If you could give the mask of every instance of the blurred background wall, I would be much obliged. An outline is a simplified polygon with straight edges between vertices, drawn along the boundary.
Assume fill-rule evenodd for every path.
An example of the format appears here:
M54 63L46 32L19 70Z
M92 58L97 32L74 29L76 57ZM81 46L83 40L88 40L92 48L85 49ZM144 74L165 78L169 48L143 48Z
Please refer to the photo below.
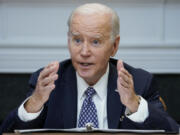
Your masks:
M116 10L120 18L120 33L121 39L118 53L115 57L123 60L133 66L143 68L154 74L156 76L159 83L159 90L168 108L170 115L178 121L180 121L180 101L179 97L180 93L180 0L95 0L97 1L91 0L0 0L0 124L9 111L18 106L23 100L28 89L28 80L32 72L46 65L51 61L57 60L61 61L69 57L67 46L67 27L66 22L72 10L76 7L84 3L91 2L99 2L107 5Z

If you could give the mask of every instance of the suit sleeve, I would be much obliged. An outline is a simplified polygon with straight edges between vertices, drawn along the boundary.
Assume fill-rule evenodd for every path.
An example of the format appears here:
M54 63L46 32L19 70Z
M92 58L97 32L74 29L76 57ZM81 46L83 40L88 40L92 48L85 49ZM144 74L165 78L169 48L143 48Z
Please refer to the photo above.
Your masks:
M7 117L2 124L0 131L0 134L1 135L1 133L6 132L12 132L16 129L26 129L37 128L41 128L43 127L46 116L47 110L47 102L44 106L44 108L41 113L39 117L38 118L31 121L25 122L22 121L18 116L18 109L19 107L12 111ZM34 90L36 85L37 79L41 70L38 71L33 74L32 75L29 81L29 84L30 88L28 93L27 96L28 98L31 95Z
M167 132L178 132L179 130L179 125L169 116L167 112L164 111L163 106L159 99L159 92L156 90L158 89L156 81L153 77L154 76L151 76L147 79L143 94L142 95L146 100L148 103L148 107L149 115L147 119L143 122L141 123L137 123L132 121L126 117L123 121L121 125L122 125L122 128L129 129L155 129L164 130Z

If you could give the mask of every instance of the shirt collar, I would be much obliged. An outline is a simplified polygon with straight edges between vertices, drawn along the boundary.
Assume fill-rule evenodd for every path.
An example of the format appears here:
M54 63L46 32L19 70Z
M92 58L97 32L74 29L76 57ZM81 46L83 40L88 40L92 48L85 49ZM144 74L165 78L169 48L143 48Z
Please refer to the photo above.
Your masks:
M109 63L105 73L100 79L94 86L92 86L95 90L97 94L100 98L102 101L107 95L107 87L108 83L109 67ZM84 95L84 93L89 86L85 81L84 79L79 76L77 72L76 71L77 82L78 94L78 98L81 99Z

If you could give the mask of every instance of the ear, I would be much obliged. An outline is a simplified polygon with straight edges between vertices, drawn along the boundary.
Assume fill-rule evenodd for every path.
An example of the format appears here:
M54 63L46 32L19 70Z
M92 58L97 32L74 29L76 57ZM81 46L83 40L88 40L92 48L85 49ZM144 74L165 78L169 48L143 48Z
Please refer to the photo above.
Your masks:
M117 35L113 44L113 49L111 57L112 55L112 57L115 56L116 53L119 47L120 35L118 35L118 37Z

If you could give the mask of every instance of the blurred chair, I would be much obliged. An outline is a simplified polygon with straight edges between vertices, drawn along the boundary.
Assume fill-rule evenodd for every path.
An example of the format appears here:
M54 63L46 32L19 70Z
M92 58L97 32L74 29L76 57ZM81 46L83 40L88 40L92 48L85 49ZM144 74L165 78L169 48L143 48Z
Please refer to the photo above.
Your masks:
M163 99L161 98L163 97L159 97L159 99L162 104L165 111L167 111L167 107Z

